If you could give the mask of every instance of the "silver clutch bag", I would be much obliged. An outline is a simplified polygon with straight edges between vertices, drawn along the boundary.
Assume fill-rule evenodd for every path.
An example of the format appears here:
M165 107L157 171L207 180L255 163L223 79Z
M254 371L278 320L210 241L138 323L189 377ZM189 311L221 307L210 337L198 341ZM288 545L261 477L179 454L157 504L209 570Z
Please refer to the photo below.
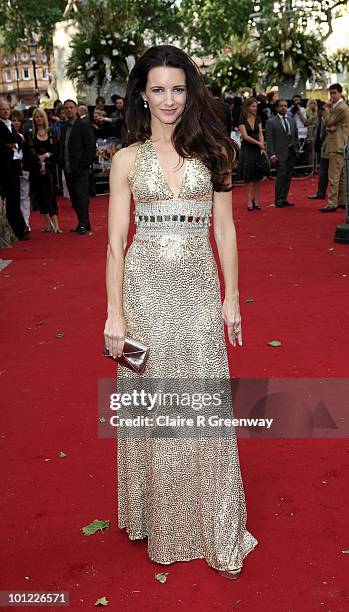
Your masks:
M104 346L103 355L118 362L120 364L137 373L143 373L148 359L150 349L141 343L127 336L125 336L124 348L121 356L115 358L111 355L106 347Z

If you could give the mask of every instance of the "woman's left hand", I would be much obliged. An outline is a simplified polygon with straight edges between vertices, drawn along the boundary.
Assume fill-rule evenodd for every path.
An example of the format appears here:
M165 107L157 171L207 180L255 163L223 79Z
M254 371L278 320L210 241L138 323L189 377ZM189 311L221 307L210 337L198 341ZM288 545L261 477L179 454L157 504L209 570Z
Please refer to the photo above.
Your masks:
M238 340L238 344L242 347L242 339L241 320L239 302L239 298L238 294L233 297L228 297L224 300L222 308L222 316L224 321L227 326L228 330L228 335L230 343L235 347L236 345L236 339Z

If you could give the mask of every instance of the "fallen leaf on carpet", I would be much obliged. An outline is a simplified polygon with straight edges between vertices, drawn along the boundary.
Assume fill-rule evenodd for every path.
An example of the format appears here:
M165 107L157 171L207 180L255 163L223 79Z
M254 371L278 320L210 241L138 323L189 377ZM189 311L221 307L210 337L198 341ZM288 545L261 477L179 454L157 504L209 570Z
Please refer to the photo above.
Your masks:
M97 606L101 605L102 606L107 606L109 602L108 601L105 596L102 597L98 599L97 599L94 605Z
M45 458L44 461L46 462L51 461L51 458Z
M59 458L63 458L67 456L66 453L65 453L62 451L61 450L58 456Z
M43 325L45 322L46 321L40 321L35 324L38 326Z
M155 574L155 578L161 583L165 583L167 579L168 573L166 572L161 573Z
M99 422L102 423L106 422L106 420L103 416L99 418Z
M349 554L349 550L346 550L342 551L342 553L347 554Z
M254 301L254 298L253 297L249 297L246 299L246 303L250 303Z
M294 250L294 247L290 246L289 247L288 246L289 250Z
M102 531L105 529L109 529L110 521L111 520L105 520L103 521L96 519L94 521L83 528L82 529L82 530L84 534L89 536L95 534L98 530Z
M64 337L64 333L60 332L58 332L55 334L55 338L60 338Z
M241 600L236 600L234 603L237 605L241 603L243 601Z
M282 346L282 343L281 342L277 340L272 340L274 341L271 341L267 343L269 346L276 347Z

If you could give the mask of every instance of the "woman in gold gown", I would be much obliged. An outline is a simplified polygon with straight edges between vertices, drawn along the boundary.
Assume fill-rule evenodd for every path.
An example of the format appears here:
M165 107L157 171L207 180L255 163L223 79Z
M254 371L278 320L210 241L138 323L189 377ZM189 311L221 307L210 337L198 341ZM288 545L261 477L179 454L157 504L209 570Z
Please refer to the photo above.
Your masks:
M241 321L239 309L237 250L231 202L231 176L235 153L233 144L225 135L201 75L194 62L181 49L164 45L150 48L131 70L126 95L126 117L131 145L115 154L111 167L106 280L107 284L108 312L104 333L106 347L113 356L121 356L125 334L150 347L150 355L143 375L144 379L203 380L230 379L224 333L225 322L232 346L242 345ZM159 438L127 438L118 440L118 526L126 529L130 539L148 538L148 555L155 562L166 564L203 557L210 566L229 578L239 577L245 557L258 543L246 528L247 514L235 432L230 436ZM217 270L209 239L212 213L214 217L214 230L225 286L225 297L222 305ZM132 195L135 203L136 234L125 256L129 225ZM139 375L119 365L117 379L141 379Z

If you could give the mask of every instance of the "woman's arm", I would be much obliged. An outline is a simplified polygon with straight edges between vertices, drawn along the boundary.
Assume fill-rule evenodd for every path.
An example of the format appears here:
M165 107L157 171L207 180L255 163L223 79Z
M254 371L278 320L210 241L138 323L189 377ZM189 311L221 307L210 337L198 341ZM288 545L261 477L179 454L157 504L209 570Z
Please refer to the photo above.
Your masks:
M231 191L228 192L214 192L213 202L214 222L214 235L217 246L220 262L224 279L225 291L225 297L222 309L222 316L228 328L228 333L229 341L236 347L236 338L238 338L239 345L242 345L241 322L239 303L238 280L238 260L236 234L232 213L232 198ZM233 333L235 328L241 328L238 334Z
M108 220L108 239L106 269L107 308L108 314L104 329L105 343L108 350L114 357L121 356L124 343L124 338L126 331L126 324L123 311L123 289L124 255L127 244L127 240L130 218L130 211L131 193L127 175L133 164L136 151L135 146L121 150L113 156L110 173L110 190Z
M263 136L262 122L260 122L259 125L259 140L261 144L261 148L265 149L264 134Z
M242 140L245 140L251 143L261 147L262 145L263 144L259 141L261 140L257 140L248 135L247 132L246 128L244 124L240 124L239 127L239 132L240 130ZM264 147L264 142L263 145Z

